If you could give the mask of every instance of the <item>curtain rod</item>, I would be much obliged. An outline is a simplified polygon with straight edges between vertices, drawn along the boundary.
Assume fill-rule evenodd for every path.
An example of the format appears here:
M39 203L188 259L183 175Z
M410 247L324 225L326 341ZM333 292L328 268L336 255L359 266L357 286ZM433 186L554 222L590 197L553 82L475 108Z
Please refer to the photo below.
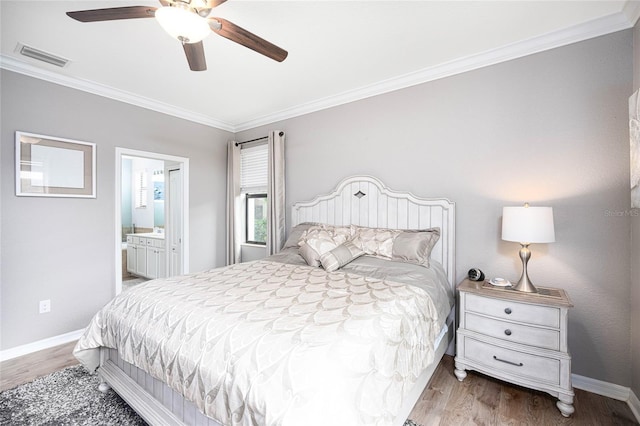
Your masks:
M237 142L236 141L235 146L238 146L247 143L258 141L265 139L268 139L269 136L264 136L262 137L261 137L253 139L247 141ZM280 133L279 131L279 136L283 137L284 133L282 130Z

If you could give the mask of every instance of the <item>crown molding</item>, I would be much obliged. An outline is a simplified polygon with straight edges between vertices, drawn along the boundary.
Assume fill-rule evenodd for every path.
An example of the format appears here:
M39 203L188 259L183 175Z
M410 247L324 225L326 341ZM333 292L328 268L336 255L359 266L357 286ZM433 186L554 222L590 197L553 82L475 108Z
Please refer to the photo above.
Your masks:
M627 18L630 27L633 27L640 18L640 0L627 0L622 10L622 14Z
M633 26L633 16L640 14L640 0L627 1L623 12L604 17L571 27L465 57L435 66L426 68L355 89L279 111L275 113L257 117L248 121L236 125L236 131L242 131L341 105L436 80L493 65L533 54L630 28Z
M312 101L237 123L228 123L209 116L180 108L148 98L86 80L80 79L37 67L9 56L0 55L0 68L8 70L144 108L234 133L319 111L459 74L560 47L633 27L640 17L640 0L628 0L620 12L560 30L430 67Z
M630 394L629 401L628 399L628 404L637 421L640 422L640 401L633 391L631 391Z
M0 68L15 72L46 81L97 95L179 118L234 133L235 128L232 124L217 120L206 115L197 113L173 106L169 104L87 80L81 79L38 67L6 55L0 55Z

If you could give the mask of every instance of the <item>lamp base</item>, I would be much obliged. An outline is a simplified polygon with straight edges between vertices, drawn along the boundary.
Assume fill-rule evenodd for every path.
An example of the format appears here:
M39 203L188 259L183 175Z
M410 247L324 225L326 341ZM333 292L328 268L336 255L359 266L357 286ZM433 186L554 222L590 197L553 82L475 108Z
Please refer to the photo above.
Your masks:
M514 290L523 292L532 293L538 293L538 291L536 287L527 279L522 280L524 279L521 278L518 282L513 288Z
M528 248L528 244L521 244L522 247L519 252L520 257L522 261L523 267L523 271L521 276L518 282L513 288L517 291L525 292L530 293L537 293L538 291L531 281L528 276L527 267L527 263L531 256L531 252Z

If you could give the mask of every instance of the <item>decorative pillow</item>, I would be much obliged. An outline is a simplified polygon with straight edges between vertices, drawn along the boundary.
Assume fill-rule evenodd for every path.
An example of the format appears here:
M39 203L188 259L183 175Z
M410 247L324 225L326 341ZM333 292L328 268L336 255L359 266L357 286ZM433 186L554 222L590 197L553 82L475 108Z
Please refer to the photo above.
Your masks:
M311 226L302 234L297 245L301 246L305 244L308 239L319 238L334 241L337 245L341 244L350 239L352 234L351 227L347 226L343 227L323 224Z
M392 259L409 263L413 263L427 267L430 266L429 260L431 255L431 251L439 239L440 235L440 228L432 228L425 230L411 230L402 232L393 240L392 255Z
M366 253L359 247L354 244L350 241L348 241L321 255L320 256L320 261L324 269L329 272L335 271Z
M293 227L290 231L289 236L282 248L283 249L294 247L299 248L299 242L301 238L305 231L307 231L310 227L315 226L321 225L320 223L312 222L305 222L297 225Z
M393 240L400 234L401 230L395 230L379 228L369 228L352 225L353 243L364 250L366 254L386 258L391 258L392 254Z
M354 235L353 243L363 249L366 254L398 261L417 264L422 266L429 267L429 259L433 248L439 239L440 235L440 228L431 228L423 230L393 230L378 228L369 228L352 226L352 231Z
M299 251L300 255L304 258L307 264L311 266L317 267L321 265L321 261L320 260L322 255L332 250L338 246L331 238L310 238L300 247Z
M350 227L337 227L330 225L318 225L309 227L302 235L298 243L300 247L299 252L300 254L310 266L320 266L320 256L348 240L351 235L351 231Z

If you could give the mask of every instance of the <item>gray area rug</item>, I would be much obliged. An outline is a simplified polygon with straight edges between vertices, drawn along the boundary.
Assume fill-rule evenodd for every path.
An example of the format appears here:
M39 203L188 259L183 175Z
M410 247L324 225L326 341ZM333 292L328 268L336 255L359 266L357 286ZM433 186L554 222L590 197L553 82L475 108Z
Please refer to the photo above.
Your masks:
M89 375L82 366L72 366L37 379L31 382L0 393L0 425L22 426L49 425L84 425L88 426L109 425L127 426L131 425L142 426L147 425L113 390L105 394L98 391L98 375ZM408 419L403 426L421 426Z
M90 375L82 366L72 366L37 379L31 382L0 393L0 425L57 425L138 425L142 426L147 424L112 390L106 394L98 391L98 380L97 375Z

